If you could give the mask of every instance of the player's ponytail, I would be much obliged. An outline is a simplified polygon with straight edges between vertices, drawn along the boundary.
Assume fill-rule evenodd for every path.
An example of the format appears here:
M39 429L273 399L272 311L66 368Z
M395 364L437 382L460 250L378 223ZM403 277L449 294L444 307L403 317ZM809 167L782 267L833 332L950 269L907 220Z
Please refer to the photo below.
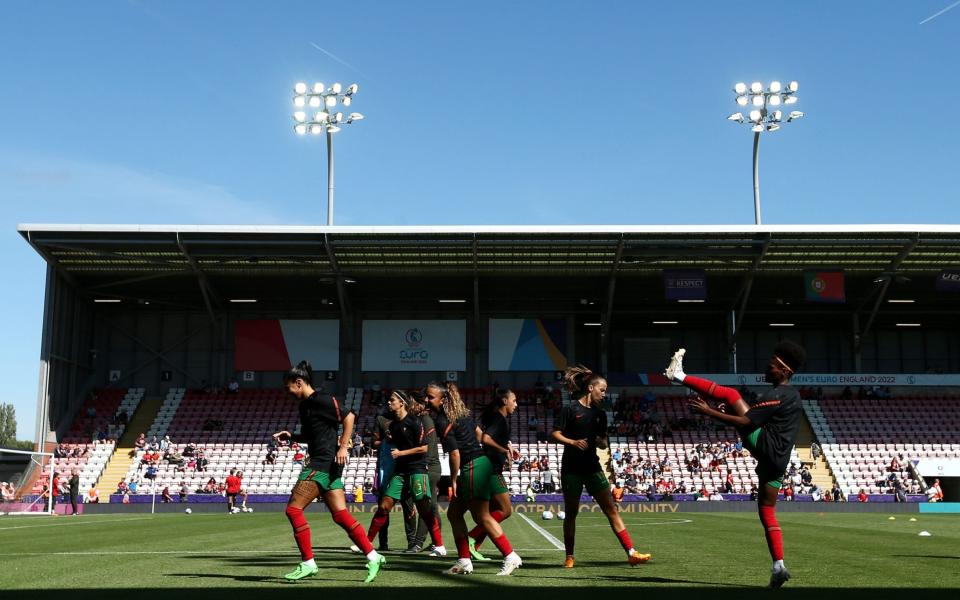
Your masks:
M563 378L563 385L565 389L573 395L580 396L585 395L590 385L593 385L604 378L600 375L595 373L588 368L582 365L569 367L564 371Z
M312 385L313 371L309 361L304 360L292 367L284 373L283 380L285 384L301 379L306 383Z
M469 415L469 411L462 401L457 385L452 382L445 382L445 391L443 403L443 410L450 422L456 422Z

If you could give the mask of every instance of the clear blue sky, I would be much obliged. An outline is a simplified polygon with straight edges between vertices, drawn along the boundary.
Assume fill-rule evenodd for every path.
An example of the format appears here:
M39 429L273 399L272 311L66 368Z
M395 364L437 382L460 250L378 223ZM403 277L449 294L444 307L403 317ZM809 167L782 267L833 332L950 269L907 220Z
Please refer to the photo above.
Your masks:
M93 2L21 0L5 3L0 28L0 52L5 57L0 86L0 262L7 291L0 297L2 401L16 404L20 438L33 438L45 265L14 230L22 222L90 223L324 224L324 142L295 136L290 117L292 84L299 80L360 84L354 108L368 117L337 137L337 224L752 224L750 130L724 120L734 109L732 83L797 79L805 118L763 138L760 151L765 223L958 223L959 135L954 107L960 94L956 60L960 35L960 6L921 25L953 0L810 2L751 6L713 2L573 2L550 0L471 2L387 2L111 1Z

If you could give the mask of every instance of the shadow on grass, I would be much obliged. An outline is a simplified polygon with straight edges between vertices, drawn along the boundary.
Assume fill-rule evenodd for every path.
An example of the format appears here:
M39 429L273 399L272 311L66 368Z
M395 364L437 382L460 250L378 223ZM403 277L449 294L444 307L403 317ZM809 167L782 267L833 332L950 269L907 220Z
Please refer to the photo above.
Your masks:
M493 595L499 600L528 600L544 597L554 600L582 600L591 594L628 593L658 593L664 597L683 598L709 595L710 600L739 600L779 598L806 599L817 597L876 600L885 598L942 599L948 590L924 588L920 589L900 589L878 588L863 589L808 587L783 588L775 591L759 588L732 587L718 588L713 583L702 586L685 585L643 586L644 580L631 580L630 584L609 586L599 589L592 587L505 587L491 582L485 578L477 580L478 586L456 588L434 585L393 587L384 585L365 586L361 583L349 584L313 579L291 584L277 580L276 585L266 585L269 579L256 578L256 585L220 586L206 586L206 582L198 581L197 587L155 588L140 588L135 591L136 600L188 600L196 597L205 600L238 600L264 598L270 590L292 590L293 585L298 585L303 594L319 593L328 598L356 597L367 589L392 600L421 600L425 597L441 598L455 595L458 600L489 600ZM15 590L10 596L19 600L63 600L65 590L48 590ZM71 600L102 599L122 590L90 589L75 589L68 592ZM192 574L200 578L207 577L203 574ZM227 578L237 577L222 575Z

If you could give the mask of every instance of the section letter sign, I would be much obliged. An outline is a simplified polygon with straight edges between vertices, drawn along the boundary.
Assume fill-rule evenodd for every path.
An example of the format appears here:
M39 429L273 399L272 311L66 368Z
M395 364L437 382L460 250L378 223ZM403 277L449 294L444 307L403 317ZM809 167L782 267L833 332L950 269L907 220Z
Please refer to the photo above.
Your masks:
M362 341L362 371L466 371L466 320L365 320L363 324Z

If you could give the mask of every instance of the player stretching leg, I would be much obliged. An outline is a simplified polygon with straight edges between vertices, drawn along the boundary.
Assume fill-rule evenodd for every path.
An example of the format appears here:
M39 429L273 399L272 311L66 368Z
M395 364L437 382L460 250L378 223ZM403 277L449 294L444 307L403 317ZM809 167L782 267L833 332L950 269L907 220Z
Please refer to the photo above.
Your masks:
M425 389L426 402L433 414L438 436L449 458L452 495L447 514L451 525L458 553L458 562L445 573L455 575L465 575L473 572L470 550L470 540L464 516L468 509L477 525L483 525L489 537L504 557L503 565L497 575L506 576L522 565L522 559L513 550L512 546L498 523L489 513L490 481L493 475L493 466L484 454L479 441L481 433L461 399L456 385L451 383L441 384L432 382Z
M685 351L681 349L674 355L665 373L666 377L697 392L701 396L690 402L691 409L736 428L745 446L757 461L756 470L761 486L758 502L759 517L765 531L766 540L773 563L769 586L778 589L791 577L783 562L782 533L776 517L776 503L799 427L802 410L799 394L789 383L791 376L805 363L806 351L794 342L784 340L775 346L772 357L766 367L765 378L772 386L749 405L735 390L704 379L688 375L683 372L682 361ZM704 398L722 401L721 410L717 410L708 405Z
M501 523L512 515L511 496L502 475L504 465L509 465L514 453L510 444L511 428L507 419L514 413L517 407L516 395L510 390L497 390L495 399L487 405L481 418L483 431L482 442L485 454L493 466L493 473L490 480L491 495L490 506L490 516ZM491 560L482 555L478 548L486 537L486 531L482 525L478 525L468 534L473 541L470 546L472 558L478 560Z
M582 490L586 488L605 514L613 531L627 555L628 563L632 566L650 561L651 555L637 552L611 494L609 483L601 468L596 450L607 448L607 415L600 407L606 395L607 383L605 379L582 365L566 369L564 376L564 385L575 400L572 405L564 406L550 436L553 441L564 445L561 466L561 484L563 492L566 516L563 527L566 556L564 568L572 568L575 563L574 554L576 523Z
M366 556L368 573L365 582L373 581L386 561L383 556L374 551L361 526L347 510L343 483L341 476L348 454L347 447L351 438L355 417L352 411L342 415L339 403L334 397L318 393L312 386L312 370L308 362L303 361L284 374L284 386L288 393L300 400L298 411L300 416L301 434L294 436L288 430L275 433L273 437L279 441L290 439L309 444L310 460L301 472L289 498L286 510L302 560L295 570L285 575L287 580L298 580L318 573L311 544L310 528L303 510L318 497L322 498L332 515L333 519L361 549ZM343 424L343 432L338 445L338 426Z
M429 447L423 423L420 417L408 411L412 401L405 392L398 390L392 393L387 405L395 418L388 423L387 434L394 445L391 455L394 460L393 475L385 485L379 507L373 518L366 537L371 543L380 530L387 522L387 518L394 505L403 498L405 489L411 495L421 516L426 523L435 547L434 552L441 556L446 554L439 527L439 519L433 511L431 504L431 488L427 472L427 455Z

